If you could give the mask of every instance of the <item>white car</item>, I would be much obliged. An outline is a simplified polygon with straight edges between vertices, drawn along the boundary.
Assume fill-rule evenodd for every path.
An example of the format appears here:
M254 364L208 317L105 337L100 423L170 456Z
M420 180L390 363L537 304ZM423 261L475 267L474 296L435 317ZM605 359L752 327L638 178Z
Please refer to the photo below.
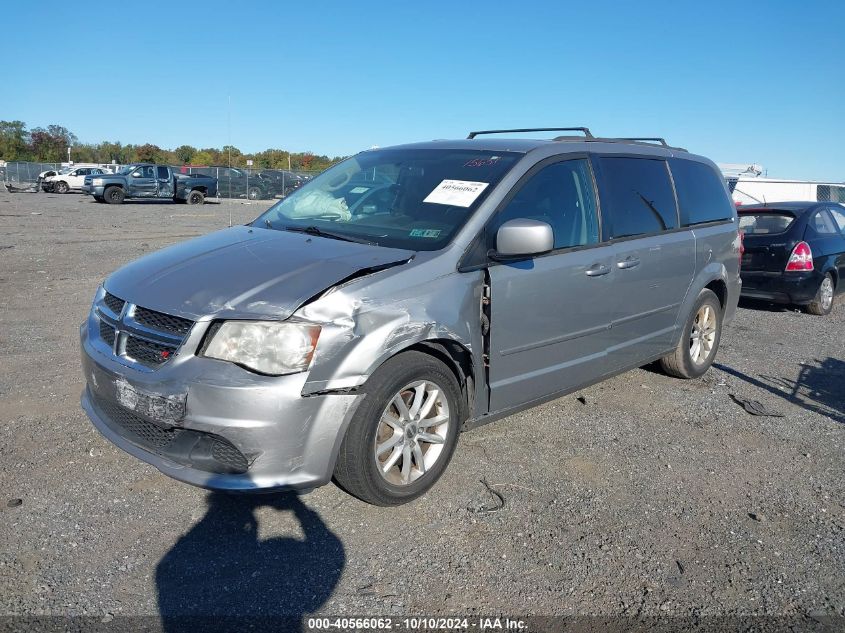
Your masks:
M110 174L112 172L106 168L87 166L83 167L66 168L54 175L46 176L42 181L42 189L45 191L51 191L57 193L66 193L71 190L81 190L86 176Z

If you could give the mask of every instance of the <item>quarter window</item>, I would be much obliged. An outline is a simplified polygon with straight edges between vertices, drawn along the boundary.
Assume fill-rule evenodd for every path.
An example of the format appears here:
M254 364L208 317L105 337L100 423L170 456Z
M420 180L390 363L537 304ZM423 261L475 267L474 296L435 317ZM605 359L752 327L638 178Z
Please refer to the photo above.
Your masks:
M823 236L836 235L838 232L837 228L829 214L824 210L820 210L814 214L810 221L810 227L814 230L817 235Z
M660 232L678 227L675 198L666 163L662 160L637 158L601 157L599 161L603 178L602 200L603 216L609 218L609 232L612 239Z
M670 159L669 163L676 188L680 210L681 223L685 226L730 219L734 217L734 205L726 193L722 178L707 164L691 160L677 159Z
M599 237L595 198L589 164L585 158L550 164L544 167L525 182L504 209L499 212L490 235L491 239L495 240L496 230L505 222L515 219L532 219L542 221L551 225L554 235L554 248L558 249L598 243Z
M835 209L831 209L830 212L834 219L840 231L845 232L845 212Z

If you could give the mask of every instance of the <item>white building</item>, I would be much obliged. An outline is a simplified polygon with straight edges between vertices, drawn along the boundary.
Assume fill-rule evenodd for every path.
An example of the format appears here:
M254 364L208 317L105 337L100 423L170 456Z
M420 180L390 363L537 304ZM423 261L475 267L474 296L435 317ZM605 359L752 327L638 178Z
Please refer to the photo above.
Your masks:
M845 182L838 183L781 179L764 177L765 170L761 165L719 164L735 203L739 205L789 201L822 201L845 202Z

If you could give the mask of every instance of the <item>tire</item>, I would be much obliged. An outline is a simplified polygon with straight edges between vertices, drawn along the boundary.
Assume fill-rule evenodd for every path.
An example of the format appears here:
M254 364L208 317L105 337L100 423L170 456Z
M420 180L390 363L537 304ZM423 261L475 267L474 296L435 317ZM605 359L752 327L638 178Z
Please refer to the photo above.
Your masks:
M186 203L190 205L200 205L204 203L205 195L200 191L196 190L192 190L188 195L186 199Z
M678 378L688 379L700 377L709 369L715 357L720 342L723 316L722 307L716 294L708 289L702 289L686 322L678 345L674 352L661 358L660 363L665 373ZM700 333L699 325L702 321L707 324L705 332ZM694 359L693 351L697 352ZM712 318L712 327L709 323Z
M65 194L69 191L69 187L67 183L63 181L59 181L54 183L53 188L53 192L61 194Z
M835 283L831 274L827 273L823 279L817 292L813 300L807 306L807 311L811 314L819 316L826 316L832 311L834 302Z
M263 191L258 187L250 187L247 192L247 198L250 200L254 200L263 199L264 195Z
M121 187L115 186L111 186L105 189L104 198L108 204L123 204L125 197L125 193Z
M423 494L433 486L447 467L457 444L460 426L466 417L466 405L454 373L442 362L423 352L412 351L402 353L385 362L370 378L362 389L366 396L354 414L340 448L333 479L342 489L364 501L375 505L390 506L409 502ZM429 403L428 398L435 398L429 413L423 419L406 416L404 423L397 402L400 398L407 414ZM380 445L384 449L380 457L376 452ZM425 468L419 468L419 456Z

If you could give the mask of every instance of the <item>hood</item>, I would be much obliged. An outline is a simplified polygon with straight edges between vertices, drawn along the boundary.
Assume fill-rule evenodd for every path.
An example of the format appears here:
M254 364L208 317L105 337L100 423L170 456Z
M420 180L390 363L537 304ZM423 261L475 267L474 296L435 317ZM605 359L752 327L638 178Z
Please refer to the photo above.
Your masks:
M136 260L110 275L104 285L107 291L130 302L147 308L196 320L202 317L266 317L284 320L308 299L347 278L370 268L380 268L408 261L415 252L334 240L305 234L242 226L227 229L169 247Z

